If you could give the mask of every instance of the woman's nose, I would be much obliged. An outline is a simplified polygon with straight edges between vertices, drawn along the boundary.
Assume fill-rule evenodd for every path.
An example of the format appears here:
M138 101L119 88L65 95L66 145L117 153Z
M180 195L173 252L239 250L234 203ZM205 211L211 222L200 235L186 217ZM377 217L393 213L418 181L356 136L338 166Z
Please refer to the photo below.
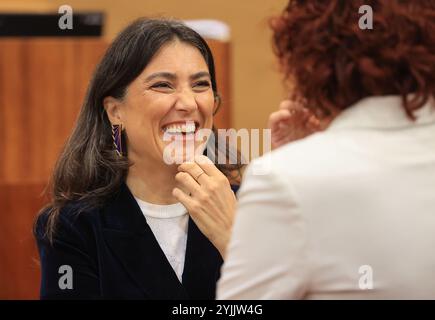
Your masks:
M197 103L195 98L194 93L188 90L184 90L178 94L177 103L176 101L175 107L177 110L190 112L195 110L198 109Z

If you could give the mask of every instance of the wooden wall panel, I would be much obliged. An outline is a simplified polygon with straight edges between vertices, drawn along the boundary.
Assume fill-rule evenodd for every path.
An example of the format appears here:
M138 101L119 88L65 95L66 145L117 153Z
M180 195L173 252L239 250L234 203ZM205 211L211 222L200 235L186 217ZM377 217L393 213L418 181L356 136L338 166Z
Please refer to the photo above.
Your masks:
M39 285L40 281L39 266L39 259L32 231L34 218L36 213L43 205L46 201L41 194L45 185L39 184L13 185L8 185L0 184L0 299L37 299L39 296Z
M214 118L214 123L217 128L229 128L232 126L231 111L231 106L232 102L231 97L231 68L230 51L231 47L229 42L225 42L214 40L207 40L214 57L218 90L222 100L220 108Z
M71 130L81 105L86 88L92 71L107 45L103 41L90 39L86 40L67 39L63 40L51 38L31 38L27 40L17 39L0 39L0 106L1 112L0 125L3 144L2 151L3 156L0 163L0 182L7 183L34 183L45 181L50 172L60 149Z

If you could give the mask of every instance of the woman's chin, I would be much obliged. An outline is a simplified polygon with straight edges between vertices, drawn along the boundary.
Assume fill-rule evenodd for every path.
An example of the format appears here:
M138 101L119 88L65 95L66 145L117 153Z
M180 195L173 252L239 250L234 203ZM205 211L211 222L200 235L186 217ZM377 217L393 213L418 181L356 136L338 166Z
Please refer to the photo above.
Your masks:
M172 165L170 164L175 164L179 165L185 162L193 162L196 156L202 155L205 150L204 146L199 145L194 147L188 148L173 148L168 146L162 151L163 157L163 161L167 164Z

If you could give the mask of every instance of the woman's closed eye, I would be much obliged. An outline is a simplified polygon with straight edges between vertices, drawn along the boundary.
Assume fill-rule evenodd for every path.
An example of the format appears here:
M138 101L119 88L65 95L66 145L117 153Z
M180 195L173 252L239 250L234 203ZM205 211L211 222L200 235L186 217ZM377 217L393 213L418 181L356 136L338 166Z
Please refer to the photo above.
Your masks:
M158 82L156 83L151 85L150 88L158 91L165 92L171 92L176 89L175 88L171 83L167 82ZM211 86L210 82L206 80L202 80L202 81L195 82L192 86L193 90L201 92L204 91L208 90Z
M151 86L152 89L156 89L166 91L173 90L173 87L171 83L165 82L159 82L152 85Z
M199 81L194 84L194 89L200 91L204 91L210 88L210 86L211 86L209 81L203 80L204 81Z

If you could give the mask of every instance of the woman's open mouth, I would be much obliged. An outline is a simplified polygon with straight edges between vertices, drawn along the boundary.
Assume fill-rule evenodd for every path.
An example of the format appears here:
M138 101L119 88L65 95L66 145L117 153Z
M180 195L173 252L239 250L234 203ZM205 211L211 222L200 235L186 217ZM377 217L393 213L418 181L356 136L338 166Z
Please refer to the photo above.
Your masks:
M201 128L198 121L190 120L184 121L176 121L164 124L161 128L163 136L162 138L166 145L163 153L165 157L169 159L169 163L182 163L186 161L191 161L196 154L201 154L205 151L208 135L203 133L204 128Z
M161 128L163 133L166 135L177 136L193 136L198 131L199 127L199 123L195 121L185 121L181 122L176 122L165 125Z

